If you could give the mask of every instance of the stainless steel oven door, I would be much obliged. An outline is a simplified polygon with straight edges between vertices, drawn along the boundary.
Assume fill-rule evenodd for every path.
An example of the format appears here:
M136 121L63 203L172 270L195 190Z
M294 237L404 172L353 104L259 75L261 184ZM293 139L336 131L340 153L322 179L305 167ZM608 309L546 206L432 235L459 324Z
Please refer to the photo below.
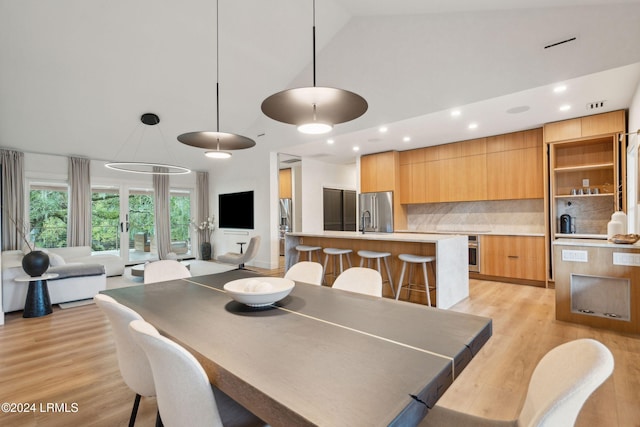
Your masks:
M475 272L480 273L480 259L479 236L475 235L470 235L468 244L469 266L469 272Z

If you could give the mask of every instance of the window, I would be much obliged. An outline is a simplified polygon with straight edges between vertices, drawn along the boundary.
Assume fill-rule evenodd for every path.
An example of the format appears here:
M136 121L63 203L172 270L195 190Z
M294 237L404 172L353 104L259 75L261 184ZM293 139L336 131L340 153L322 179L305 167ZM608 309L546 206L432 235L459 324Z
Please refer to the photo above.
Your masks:
M120 197L118 188L92 188L92 251L109 251L118 250L120 246L120 238L118 233L120 224Z
M189 191L173 190L170 191L170 219L171 241L174 242L181 242L188 243L190 236L191 203Z
M66 247L67 243L68 199L68 188L66 184L31 184L29 196L29 211L30 233L29 239L39 247L45 248Z

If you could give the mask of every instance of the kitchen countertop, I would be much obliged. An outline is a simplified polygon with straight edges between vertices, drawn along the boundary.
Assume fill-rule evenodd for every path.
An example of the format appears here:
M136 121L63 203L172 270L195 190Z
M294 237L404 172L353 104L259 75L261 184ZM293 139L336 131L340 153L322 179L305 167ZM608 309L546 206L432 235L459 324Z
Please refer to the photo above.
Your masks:
M397 233L402 233L435 234L446 234L450 235L454 234L459 235L485 235L508 236L520 236L539 237L543 237L546 235L544 233L522 232L507 232L503 231L481 230L444 230L422 231L402 230L398 230Z
M581 246L600 247L620 249L640 249L640 240L634 244L617 244L606 241L608 240L584 239L570 239L562 238L556 240L552 242L553 245L576 246Z
M312 237L333 238L350 239L371 240L382 241L380 240L426 243L436 243L439 241L448 240L461 237L461 234L446 234L424 233L404 233L400 232L392 233L385 233L369 232L365 233L349 231L323 231L319 232L293 232L287 233L288 236L299 237Z

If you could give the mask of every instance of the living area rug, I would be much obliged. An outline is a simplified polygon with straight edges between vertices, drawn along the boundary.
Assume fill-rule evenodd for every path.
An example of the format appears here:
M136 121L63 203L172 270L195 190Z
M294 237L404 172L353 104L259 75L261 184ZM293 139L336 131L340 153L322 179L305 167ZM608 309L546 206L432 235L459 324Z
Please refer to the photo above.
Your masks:
M88 305L94 303L94 301L91 297L91 299L80 300L76 301L61 303L58 304L61 309L66 309L71 308Z

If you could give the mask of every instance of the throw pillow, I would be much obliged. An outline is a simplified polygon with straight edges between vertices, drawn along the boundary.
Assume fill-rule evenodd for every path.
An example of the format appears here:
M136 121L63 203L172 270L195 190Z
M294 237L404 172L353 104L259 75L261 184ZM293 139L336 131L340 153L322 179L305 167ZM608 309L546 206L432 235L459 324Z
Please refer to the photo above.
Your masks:
M57 266L65 265L66 263L63 257L58 254L50 252L48 253L50 264L50 266L54 267Z

